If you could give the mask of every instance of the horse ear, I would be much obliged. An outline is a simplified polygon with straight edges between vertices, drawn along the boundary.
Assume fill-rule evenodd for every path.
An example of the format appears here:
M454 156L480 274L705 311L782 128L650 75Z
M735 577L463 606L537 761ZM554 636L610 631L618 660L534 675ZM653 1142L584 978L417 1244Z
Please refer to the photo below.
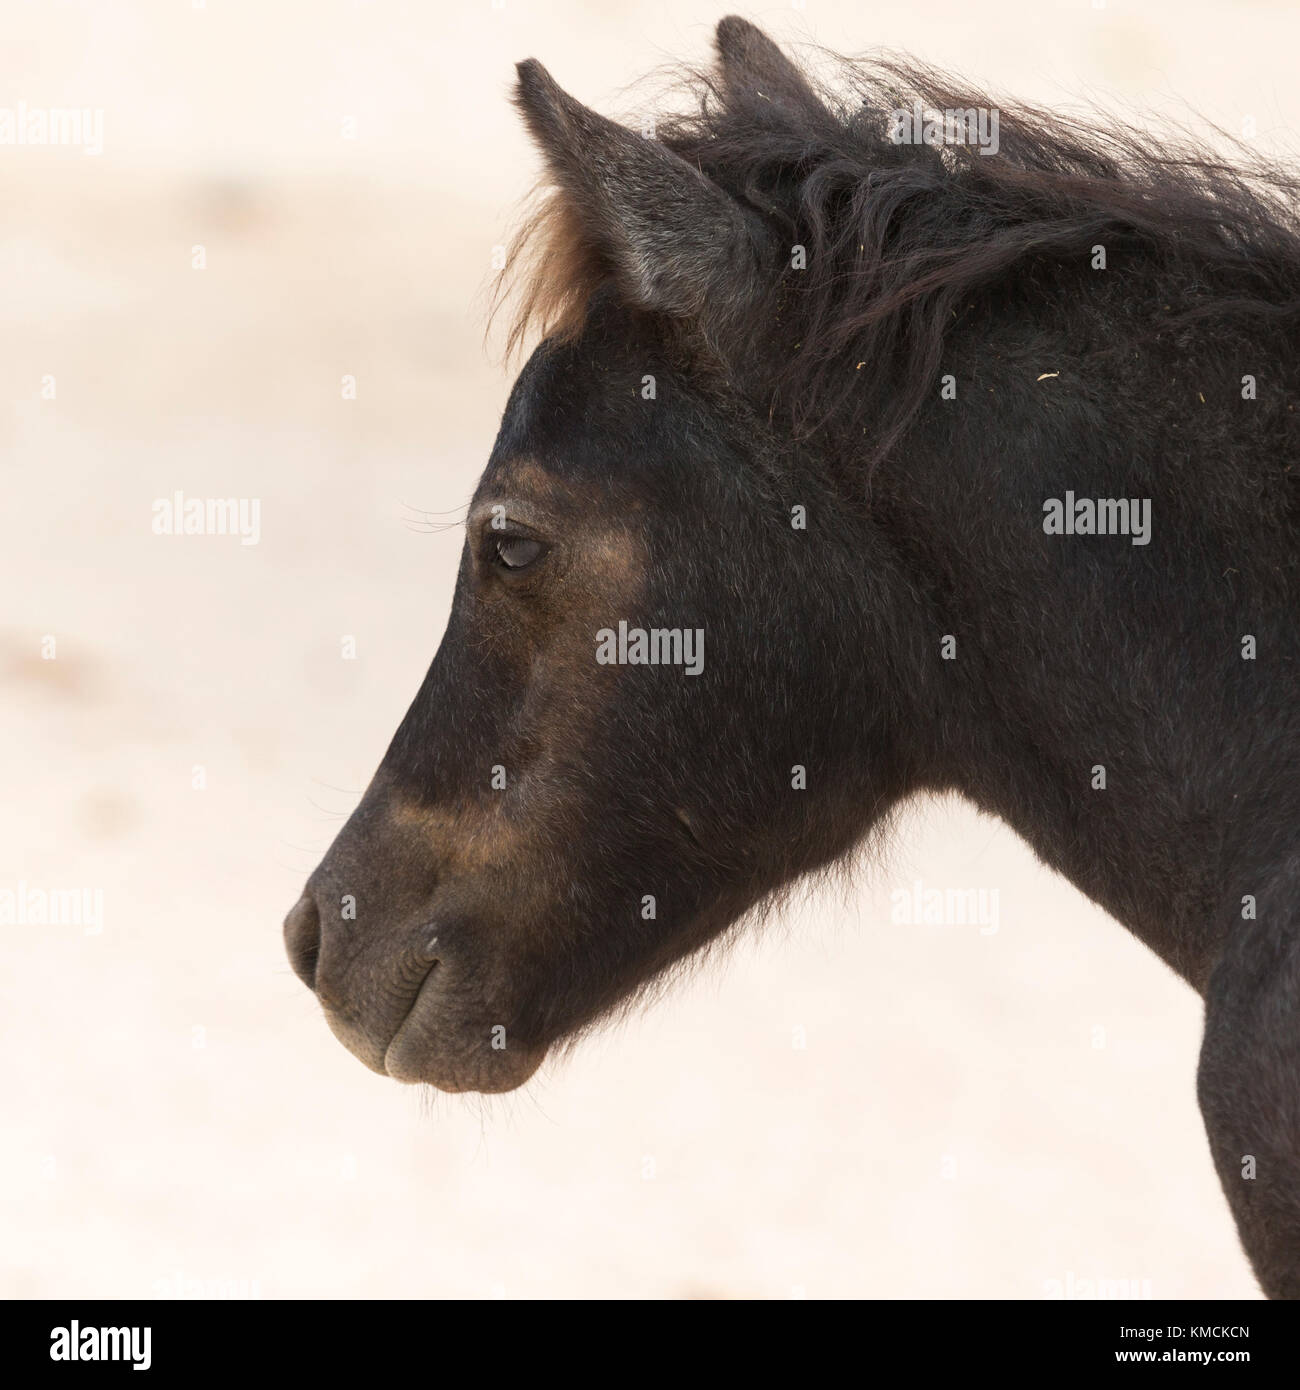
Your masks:
M826 109L801 71L765 33L743 18L733 15L719 21L714 35L722 93L731 100L751 95L813 115L826 115Z
M754 216L702 172L653 138L645 138L583 106L559 87L540 63L531 59L519 64L515 101L582 233L612 268L624 295L637 306L699 321L707 329L716 329L759 290L765 260L766 231Z

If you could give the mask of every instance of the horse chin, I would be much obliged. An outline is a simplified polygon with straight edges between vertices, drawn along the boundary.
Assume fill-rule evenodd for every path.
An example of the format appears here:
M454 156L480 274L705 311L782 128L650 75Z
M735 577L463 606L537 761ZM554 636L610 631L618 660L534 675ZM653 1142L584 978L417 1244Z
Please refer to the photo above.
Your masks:
M393 1079L409 1084L425 1084L447 1093L464 1093L499 1094L514 1090L524 1085L538 1069L545 1055L543 1051L528 1053L476 1049L469 1053L454 1056L423 1054L404 1044L390 1046L385 1057L386 1074Z
M386 1048L378 1045L345 1017L327 1008L324 1015L335 1037L359 1060L377 1074L408 1084L426 1084L448 1093L477 1092L487 1094L505 1093L524 1085L538 1069L546 1054L546 1049L511 1046L488 1025L472 1030L454 1030L443 1023L435 1027L409 1017Z
M440 961L434 961L403 1010L387 1020L363 1017L346 999L333 992L318 992L325 1018L336 1039L374 1073L405 1083L429 1085L446 1092L505 1093L526 1084L545 1058L548 1047L522 1043L497 1019L511 1016L512 1010L475 994L473 1005L448 993Z
M426 1084L448 1093L475 1092L490 1094L512 1091L526 1083L537 1070L545 1055L545 1048L524 1047L509 1036L505 1027L486 1021L470 1021L449 1016L444 1004L426 987L386 1049L382 1061L382 1072L393 1079L407 1084Z

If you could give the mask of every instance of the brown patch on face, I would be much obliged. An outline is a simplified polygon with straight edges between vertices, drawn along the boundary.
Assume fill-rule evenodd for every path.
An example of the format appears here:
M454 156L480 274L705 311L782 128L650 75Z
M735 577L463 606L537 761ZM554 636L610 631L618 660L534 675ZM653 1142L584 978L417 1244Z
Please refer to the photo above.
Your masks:
M591 588L603 596L615 596L627 606L643 591L647 557L643 543L627 529L611 530L595 533L590 539L589 548L593 563L590 570ZM595 581L598 575L600 581L598 589Z
M389 813L394 829L401 833L415 832L422 838L439 845L450 845L455 831L454 853L441 855L450 870L483 872L504 868L515 861L522 839L498 801L470 805L456 811L440 806L427 806L399 794L390 804Z
M494 491L503 494L517 493L526 498L532 497L543 503L562 495L557 478L530 456L516 456L497 466L494 477Z
M467 886L482 890L496 885L519 910L528 906L538 884L541 859L539 837L529 829L527 818L512 815L509 803L511 796L509 778L506 790L486 793L483 799L454 808L438 805L426 805L398 793L389 803L388 814L394 834L411 843L413 852L437 860L441 892L463 896Z
M573 622L556 619L597 618L600 609L627 617L642 593L649 556L637 523L644 504L632 498L624 508L612 502L608 490L556 476L535 459L523 455L496 465L488 487L475 503L468 519L470 545L476 545L494 517L504 516L507 529L512 520L521 524L552 548L548 570L539 570L536 584L527 579L518 589L528 594L527 616L549 619L552 627L571 627ZM502 587L491 597L508 596L511 590ZM480 575L485 589L490 577Z

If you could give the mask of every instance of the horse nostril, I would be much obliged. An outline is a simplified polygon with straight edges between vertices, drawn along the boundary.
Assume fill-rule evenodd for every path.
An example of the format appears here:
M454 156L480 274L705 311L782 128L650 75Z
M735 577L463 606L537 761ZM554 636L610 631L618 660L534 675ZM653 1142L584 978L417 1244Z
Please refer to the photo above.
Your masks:
M311 892L305 892L284 920L284 940L292 968L308 987L314 990L320 947L320 915Z

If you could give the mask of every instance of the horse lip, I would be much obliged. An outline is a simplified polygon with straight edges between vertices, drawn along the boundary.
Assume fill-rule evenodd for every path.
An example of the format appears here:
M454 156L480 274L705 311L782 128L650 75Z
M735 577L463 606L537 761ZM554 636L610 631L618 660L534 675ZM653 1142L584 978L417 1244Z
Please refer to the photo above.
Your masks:
M419 1007L422 998L441 962L434 958L413 997L410 1005L385 1049L384 1058L384 1069L386 1074L392 1075L387 1061Z

